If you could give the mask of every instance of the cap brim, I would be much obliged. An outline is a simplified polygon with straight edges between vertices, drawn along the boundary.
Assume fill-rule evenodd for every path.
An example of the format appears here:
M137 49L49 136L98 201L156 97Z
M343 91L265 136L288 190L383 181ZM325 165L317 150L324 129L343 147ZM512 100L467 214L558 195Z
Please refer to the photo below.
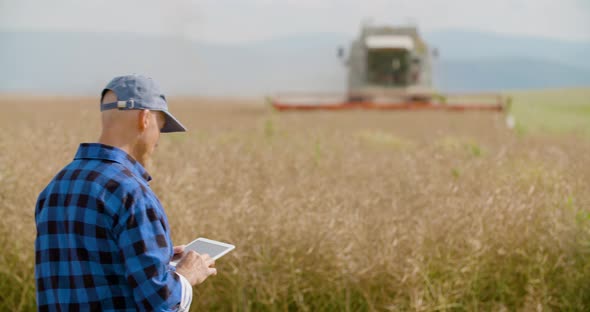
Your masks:
M164 127L160 130L161 133L180 132L186 132L187 130L172 114L167 111L162 111L165 115L165 123Z

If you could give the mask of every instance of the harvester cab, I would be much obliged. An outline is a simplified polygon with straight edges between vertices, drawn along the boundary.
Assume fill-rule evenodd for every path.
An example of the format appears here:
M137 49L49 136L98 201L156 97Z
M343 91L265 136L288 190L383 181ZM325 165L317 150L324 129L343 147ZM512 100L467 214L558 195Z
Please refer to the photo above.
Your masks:
M426 44L419 35L416 27L383 27L363 26L360 36L351 44L349 56L347 63L348 69L348 91L350 96L354 98L368 100L375 96L396 97L404 96L410 92L431 93L432 84L431 75L431 54Z

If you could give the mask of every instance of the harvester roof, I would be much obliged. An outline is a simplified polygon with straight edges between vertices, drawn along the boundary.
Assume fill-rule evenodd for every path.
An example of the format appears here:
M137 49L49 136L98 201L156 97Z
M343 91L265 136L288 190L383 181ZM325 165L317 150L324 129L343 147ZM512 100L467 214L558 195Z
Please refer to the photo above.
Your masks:
M397 49L414 50L414 41L411 37L407 36L393 35L374 35L368 36L365 40L366 46L370 49Z
M362 31L362 35L365 39L368 48L372 48L369 44L369 38L381 38L379 39L370 39L373 43L385 45L402 45L409 49L415 49L418 53L423 53L427 52L427 46L420 36L416 27L406 26L397 27L383 26L365 26ZM412 41L411 48L406 47L410 46L406 43L403 43L400 41ZM406 39L400 39L398 38L408 38ZM383 39L385 38L391 38L389 39Z

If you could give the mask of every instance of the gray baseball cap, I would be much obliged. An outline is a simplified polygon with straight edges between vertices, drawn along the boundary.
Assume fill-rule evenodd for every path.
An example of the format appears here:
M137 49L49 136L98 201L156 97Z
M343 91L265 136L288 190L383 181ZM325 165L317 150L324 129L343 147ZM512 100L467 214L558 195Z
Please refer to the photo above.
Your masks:
M107 91L113 91L117 97L117 102L107 103L101 104L101 111L113 109L125 110L136 109L140 110L145 109L156 111L160 111L164 113L166 117L166 121L164 126L160 132L183 132L187 130L168 110L167 102L165 97L157 83L152 79L142 75L133 74L131 75L121 76L113 78L102 91L101 96L101 101Z

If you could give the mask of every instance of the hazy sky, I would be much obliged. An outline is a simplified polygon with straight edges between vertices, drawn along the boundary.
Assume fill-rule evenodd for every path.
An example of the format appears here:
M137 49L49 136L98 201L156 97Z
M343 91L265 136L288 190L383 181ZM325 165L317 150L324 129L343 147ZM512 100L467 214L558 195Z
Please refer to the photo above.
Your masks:
M516 35L529 35L580 41L590 41L590 0L175 0L51 0L0 0L0 30L127 32L161 35L175 34L202 40L221 42L234 42L264 39L299 33L320 32L334 32L353 35L357 32L362 19L371 18L378 23L401 24L412 22L418 25L424 32L451 29L481 30Z

